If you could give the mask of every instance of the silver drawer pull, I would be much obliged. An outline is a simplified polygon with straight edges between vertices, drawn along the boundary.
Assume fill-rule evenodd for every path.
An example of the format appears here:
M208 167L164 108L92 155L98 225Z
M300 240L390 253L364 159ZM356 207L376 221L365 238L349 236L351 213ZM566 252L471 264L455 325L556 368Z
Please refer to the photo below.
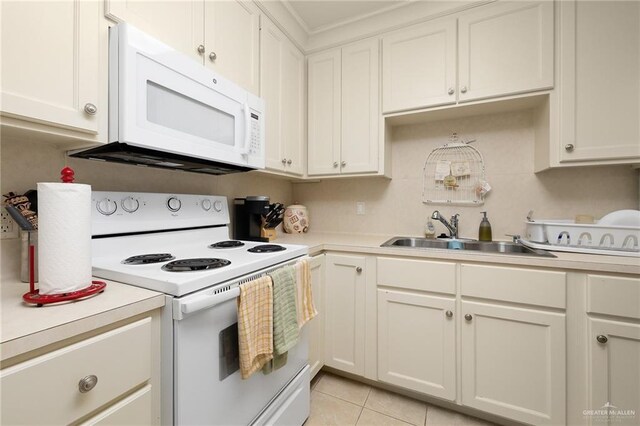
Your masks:
M97 108L94 104L90 103L86 103L88 104L85 104L84 109L85 113L89 114L90 115L95 115L97 112Z
M356 271L357 273L361 273L363 271L362 267L358 267L360 266L356 267Z
M97 384L98 380L97 376L93 375L89 375L80 380L78 385L80 393L85 393L91 391Z
M466 321L472 321L473 318L471 314L465 314L464 318L465 318Z
M599 343L603 344L607 343L608 339L607 336L603 335L598 335L596 338L596 339Z

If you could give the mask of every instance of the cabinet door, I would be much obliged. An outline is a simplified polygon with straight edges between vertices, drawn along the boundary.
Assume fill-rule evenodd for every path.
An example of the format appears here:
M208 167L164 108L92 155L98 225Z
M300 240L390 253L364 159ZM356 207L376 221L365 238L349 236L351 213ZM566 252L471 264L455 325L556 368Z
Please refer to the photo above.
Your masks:
M456 21L452 19L431 22L392 33L383 37L382 81L383 99L383 109L384 113L456 103Z
M308 59L308 176L318 175L339 174L341 136L341 50L337 49L311 56Z
M630 1L623 2L599 1L562 1L559 5L561 30L560 35L560 140L557 147L561 162L615 159L640 159L640 2Z
M265 128L266 132L265 139L266 167L274 170L283 171L286 164L284 153L282 135L282 114L283 92L283 47L286 37L269 19L263 19L261 23L260 38L260 95L265 102L265 109L266 119Z
M536 424L564 424L566 392L565 315L560 313L545 312L501 305L463 301L460 319L463 323L461 328L462 392L462 404L525 423Z
M302 175L304 170L305 116L306 118L305 101L306 86L305 77L305 62L304 55L286 38L283 43L282 60L282 134L286 164L285 171L291 174Z
M101 426L118 426L149 425L153 424L151 411L152 399L151 384L146 386L113 405L86 421L79 424L82 426L88 426L92 425Z
M106 117L106 111L91 112L91 106L97 107L100 87L100 64L105 58L100 58L100 2L74 0L62 2L44 2L16 1L2 2L1 19L2 56L1 109L3 115L97 134L99 117Z
M204 45L203 6L203 0L174 0L154 2L143 0L109 0L105 2L105 15L117 22L127 22L167 44L173 48L186 54L198 62L203 63L204 51L199 51L198 46Z
M225 1L205 0L204 36L206 49L205 56L205 64L228 79L233 81L254 94L259 94L259 10L252 2L243 0L233 0Z
M554 23L553 2L543 1L541 2L499 2L476 9L459 17L459 101L466 101L545 89L553 87L554 67Z
M325 258L326 265L325 296L325 365L350 373L362 376L364 372L365 283L365 275L363 271L365 266L365 258L361 256L333 255L328 253Z
M325 316L324 289L325 284L324 255L318 255L310 259L310 263L312 286L312 293L314 304L318 313L311 321L308 325L310 331L309 362L312 378L317 374L324 364L324 320Z
M589 331L590 363L589 378L591 392L589 409L596 410L609 410L608 422L600 416L591 417L591 424L632 425L637 425L640 417L640 324L634 323L627 323L589 318ZM624 414L626 410L634 410L636 415ZM601 340L607 339L602 343L597 340L600 335Z
M453 401L456 396L455 320L453 314L455 303L453 298L437 297L382 289L378 289L378 378L383 381L409 389Z
M351 173L374 172L378 170L378 134L380 114L379 107L379 80L378 39L370 39L342 48L342 111L341 134L341 173Z

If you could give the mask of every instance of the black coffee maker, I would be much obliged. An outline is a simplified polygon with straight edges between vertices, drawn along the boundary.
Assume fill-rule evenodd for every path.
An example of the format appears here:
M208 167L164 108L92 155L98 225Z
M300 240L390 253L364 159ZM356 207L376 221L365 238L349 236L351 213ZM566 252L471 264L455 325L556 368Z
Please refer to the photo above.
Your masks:
M269 197L265 196L248 196L245 198L234 198L234 222L233 226L235 239L240 240L259 241L264 242L269 240L261 237L261 233L262 217L268 213L269 209Z

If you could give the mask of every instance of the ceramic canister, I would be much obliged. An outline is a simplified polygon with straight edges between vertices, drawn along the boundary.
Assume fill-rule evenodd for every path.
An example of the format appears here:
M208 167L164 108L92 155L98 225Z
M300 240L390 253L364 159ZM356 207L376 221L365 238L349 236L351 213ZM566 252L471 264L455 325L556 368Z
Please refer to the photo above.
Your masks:
M290 233L300 233L307 232L309 227L309 220L308 211L306 207L302 205L291 205L286 208L284 214L283 227L285 232Z

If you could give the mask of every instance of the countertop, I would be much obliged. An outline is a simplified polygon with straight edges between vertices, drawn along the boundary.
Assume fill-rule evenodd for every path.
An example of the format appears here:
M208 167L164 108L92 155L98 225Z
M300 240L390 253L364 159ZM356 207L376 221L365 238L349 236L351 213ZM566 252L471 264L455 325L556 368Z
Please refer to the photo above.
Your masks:
M28 291L29 285L16 279L2 279L0 301L0 360L4 360L95 329L164 306L165 299L163 294L148 290L111 281L106 281L107 285L104 292L87 299L38 307L23 303L22 295Z
M457 261L544 267L568 270L634 274L640 275L640 258L636 257L611 256L561 252L552 252L557 258L548 258L531 256L458 251L442 249L426 249L404 248L380 247L381 244L395 236L387 235L377 235L311 232L306 234L289 234L279 233L275 243L303 244L309 246L309 254L313 255L325 251L333 251L421 258Z

